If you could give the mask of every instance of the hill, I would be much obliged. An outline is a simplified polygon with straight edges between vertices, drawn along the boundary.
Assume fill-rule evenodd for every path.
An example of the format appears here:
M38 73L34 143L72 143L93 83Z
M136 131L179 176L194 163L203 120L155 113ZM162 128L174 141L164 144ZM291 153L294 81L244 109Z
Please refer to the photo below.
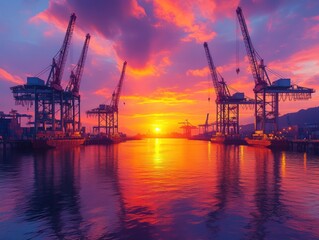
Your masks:
M289 126L293 126L297 125L300 127L302 127L308 124L319 124L319 107L315 107L313 108L303 109L293 113L289 113L279 117L279 129L286 128ZM241 133L245 135L247 135L251 134L254 130L254 124L249 124L245 125L241 125Z

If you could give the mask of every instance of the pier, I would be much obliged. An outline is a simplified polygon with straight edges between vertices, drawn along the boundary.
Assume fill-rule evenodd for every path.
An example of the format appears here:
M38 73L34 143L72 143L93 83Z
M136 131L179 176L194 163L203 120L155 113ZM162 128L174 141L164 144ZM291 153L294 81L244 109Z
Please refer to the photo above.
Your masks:
M21 149L25 149L32 148L32 145L31 140L5 140L1 139L0 142L0 148L4 149L9 148Z
M319 153L319 140L303 139L296 139L298 140L294 140L290 141L290 149L294 151L299 151L306 152L310 151L312 152Z

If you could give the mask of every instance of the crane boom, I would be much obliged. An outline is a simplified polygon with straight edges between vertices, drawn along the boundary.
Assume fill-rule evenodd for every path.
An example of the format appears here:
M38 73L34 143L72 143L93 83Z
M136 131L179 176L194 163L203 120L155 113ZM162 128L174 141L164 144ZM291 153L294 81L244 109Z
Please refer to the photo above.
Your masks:
M125 74L127 62L125 61L123 64L121 75L120 79L115 91L113 92L112 97L111 104L110 104L112 108L116 111L118 110L118 105L120 97L122 87Z
M208 47L208 45L205 41L204 46L208 63L212 79L213 83L217 98L216 101L219 101L224 100L230 96L230 94L227 86L223 78L219 81L217 71L210 53L210 51Z
M72 92L73 95L77 96L79 95L79 91L81 80L83 73L85 62L89 45L90 41L90 34L87 34L86 37L82 50L78 63L72 71L71 70L70 80L66 88L66 91L68 91Z
M70 43L73 32L74 27L76 18L76 15L73 13L70 18L70 19L66 33L63 43L63 44L57 55L53 59L52 67L47 81L46 85L52 87L57 90L62 90L61 83L63 73L67 56Z
M246 49L247 55L249 59L251 69L255 83L255 91L267 86L267 85L271 85L270 81L267 74L265 70L265 67L263 63L263 62L262 58L259 64L257 57L257 54L253 46L248 30L244 16L240 7L239 6L236 10L237 15L240 25L245 45ZM266 76L268 81L264 80L264 76Z

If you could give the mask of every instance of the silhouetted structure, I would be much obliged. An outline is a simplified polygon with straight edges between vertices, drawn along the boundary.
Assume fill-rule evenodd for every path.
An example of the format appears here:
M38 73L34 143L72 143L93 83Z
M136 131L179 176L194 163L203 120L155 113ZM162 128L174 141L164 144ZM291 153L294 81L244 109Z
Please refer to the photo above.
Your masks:
M27 84L11 87L12 92L17 105L27 106L30 107L34 104L34 137L35 139L40 131L42 136L48 134L49 130L51 136L57 134L62 135L67 131L79 131L80 127L80 104L79 87L90 37L87 34L86 39L79 62L76 66L75 71L71 73L71 79L65 92L61 86L61 82L71 39L76 19L76 15L72 13L68 26L62 47L53 59L50 72L46 82L38 77L27 77ZM48 69L44 69L40 74L41 74ZM69 126L71 123L72 127Z
M205 41L204 46L205 50L210 71L215 91L216 95L216 131L224 136L229 135L239 135L239 105L251 105L255 103L254 101L245 97L243 93L237 92L231 95L226 83L220 74L218 74L212 58L207 44Z
M24 130L21 126L21 119L26 117L29 121L32 116L27 114L21 114L16 111L17 110L12 110L7 114L3 113L5 112L0 112L0 140L5 140L22 139L24 134Z
M90 34L87 34L80 57L78 63L72 71L70 76L70 80L65 90L63 100L64 98L64 119L65 117L64 124L65 124L64 131L79 132L81 128L80 107L80 96L79 92L81 80L83 73L86 58L89 44L90 40Z
M291 80L286 78L281 78L275 81L271 82L268 75L264 61L257 52L253 46L243 14L242 10L239 6L236 11L240 25L251 69L255 83L254 91L255 95L255 131L260 131L265 132L267 129L267 124L272 124L274 132L278 132L279 103L279 99L283 100L306 100L311 98L311 93L315 93L313 89L303 87L291 84Z
M124 79L127 62L125 61L123 64L123 66L120 79L116 88L112 95L111 103L108 105L104 104L100 104L98 108L95 108L86 112L88 116L90 116L97 117L98 121L98 124L94 128L98 134L102 133L102 130L105 129L105 132L108 138L118 134L118 106L121 93L121 91Z
M183 130L183 134L186 138L190 138L192 135L191 130L193 129L197 129L197 127L193 125L186 119L184 122L180 122L178 123L183 125L180 128L184 129Z

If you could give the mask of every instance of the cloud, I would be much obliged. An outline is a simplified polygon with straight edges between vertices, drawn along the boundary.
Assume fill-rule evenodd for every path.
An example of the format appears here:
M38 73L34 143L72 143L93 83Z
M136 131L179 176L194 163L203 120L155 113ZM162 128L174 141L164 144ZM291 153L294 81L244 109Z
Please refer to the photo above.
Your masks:
M157 104L172 105L189 104L193 104L197 101L191 98L191 94L173 91L171 89L159 88L154 92L150 94L147 94L147 96L138 96L134 95L128 96L123 96L122 99L127 100L136 100L138 104L142 105L147 104Z
M269 63L270 68L274 70L284 74L285 75L290 75L294 74L307 79L308 78L314 75L314 74L319 68L319 45L314 45L301 50L296 52L290 56L285 59L276 60Z
M24 81L18 76L13 75L5 70L6 69L0 68L0 78L3 78L5 80L15 84L24 84Z
M184 113L180 112L171 112L167 113L155 113L139 114L135 114L131 117L134 118L149 118L156 117L154 118L163 117L184 117L188 116Z
M206 77L208 75L209 75L210 70L209 69L208 67L203 67L205 68L197 69L191 69L187 70L186 74L187 76L191 76Z
M96 95L102 96L106 98L109 98L110 97L112 93L110 89L106 88L102 88L97 90L93 93Z
M76 30L78 28L85 32L90 29L92 36L96 34L103 37L112 43L111 47L115 50L113 57L119 61L127 60L130 64L130 68L138 69L142 72L148 72L144 69L149 69L153 61L158 62L163 59L162 53L164 52L169 56L171 49L178 45L179 40L183 33L176 26L162 22L149 13L146 13L145 7L141 6L137 0L95 0L93 5L91 2L80 0L66 0L61 2L51 1L48 9L34 17L31 22L35 23L42 21L54 24L65 31L66 22L66 18L70 13L75 12L77 16ZM99 48L93 43L94 49L100 53L106 49Z
M216 33L209 28L209 22L213 20L212 12L214 11L215 7L215 1L199 1L201 2L186 0L179 0L175 1L167 0L154 0L154 11L157 17L175 25L183 29L187 34L183 39L185 41L190 41L194 40L198 42L208 41L212 39L216 36ZM207 19L207 22L197 19L196 13L202 17ZM207 11L207 9L212 9L212 11Z
M68 20L67 16L74 12L76 13L77 17L76 29L86 32L90 29L92 35L102 36L110 42L114 52L108 51L111 57L115 58L119 62L125 60L130 63L130 68L135 70L136 73L143 76L147 74L156 75L169 65L162 65L159 68L157 63L163 63L164 58L162 53L165 53L168 60L174 49L178 48L180 41L196 41L197 43L214 39L216 35L211 26L216 20L217 13L221 11L226 14L230 14L239 1L234 0L226 2L222 1L200 0L198 3L190 0L180 0L176 1L166 0L143 1L131 0L95 0L94 4L84 0L64 0L62 1L51 1L47 10L32 18L29 22L37 24L41 22L52 23L64 32ZM106 48L99 47L94 42L94 38L92 38L92 48L101 54ZM54 30L50 29L44 34L47 36L52 36Z
M317 16L307 18L304 20L306 24L309 24L309 26L306 30L304 34L304 38L307 39L317 39L317 38L319 35L319 15Z

